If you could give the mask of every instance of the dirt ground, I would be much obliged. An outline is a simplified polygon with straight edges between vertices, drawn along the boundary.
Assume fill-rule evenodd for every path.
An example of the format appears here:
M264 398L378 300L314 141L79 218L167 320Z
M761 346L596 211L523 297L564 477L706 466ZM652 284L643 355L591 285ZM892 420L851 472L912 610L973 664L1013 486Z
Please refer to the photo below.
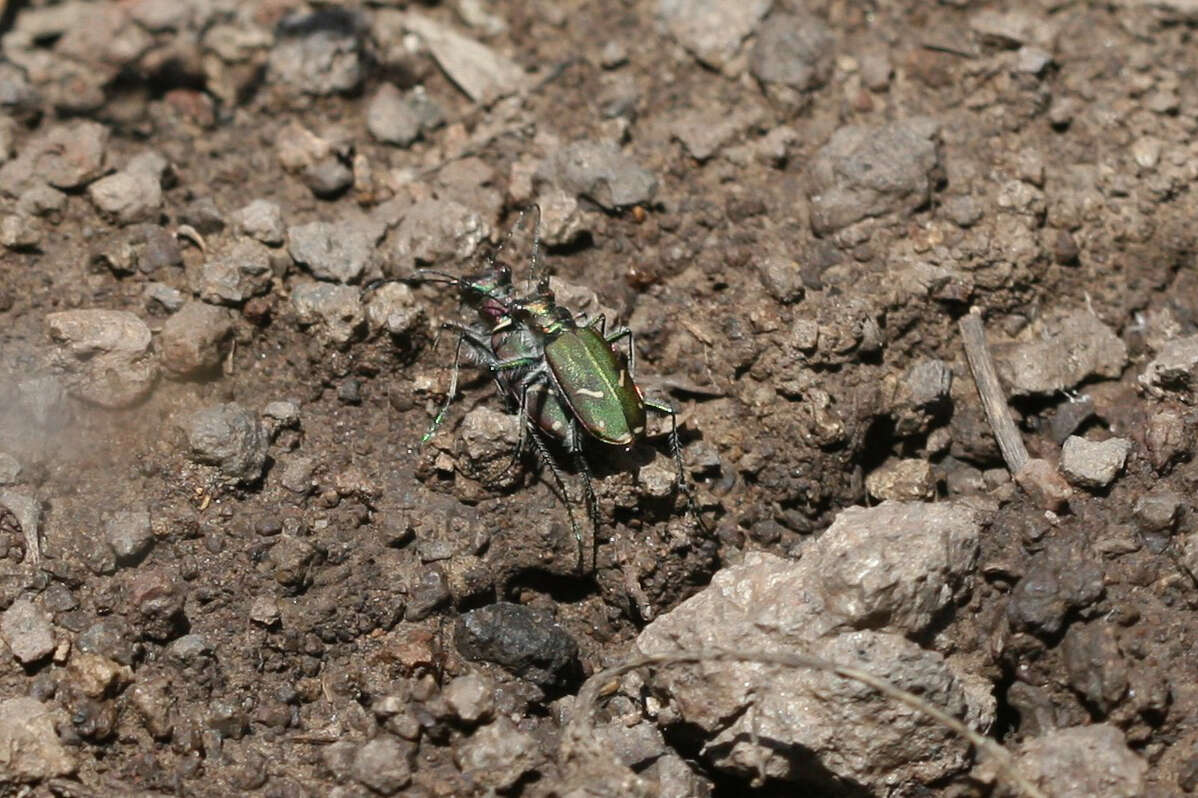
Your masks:
M942 739L892 765L846 738L827 750L777 731L769 762L727 752L759 743L758 727L727 740L773 687L768 679L719 712L684 691L737 673L613 679L600 712L611 769L578 769L558 746L586 677L650 647L654 631L698 625L715 634L731 615L684 621L716 574L785 584L797 562L817 577L833 519L865 529L844 556L876 551L897 581L846 586L864 603L907 589L932 603L909 627L882 610L820 627L820 635L889 633L898 649L949 669L971 698L955 712L1013 753L1046 794L1174 796L1198 791L1198 515L1194 510L1198 319L1194 180L1198 175L1197 10L1192 2L648 0L305 3L294 0L10 2L5 6L0 106L0 790L11 795L836 795L1000 795L1014 789ZM447 395L456 342L442 321L481 325L454 285L413 279L418 268L477 275L497 256L528 287L533 203L541 207L540 245L562 307L632 329L639 385L676 408L693 507L675 487L667 420L651 413L648 437L627 451L587 441L600 527L587 523L584 470L556 440L546 443L570 497L566 501L533 447L496 483L520 436L516 407L470 362L442 425L422 443ZM1013 480L979 400L957 322L979 311L1019 435L1041 470ZM936 524L969 526L974 549L938 576L903 571L928 552L896 530L936 531ZM1105 735L1054 760L1035 747L1082 729ZM720 593L752 617L756 592ZM777 598L780 613L807 600L802 586ZM867 643L831 650L866 657Z

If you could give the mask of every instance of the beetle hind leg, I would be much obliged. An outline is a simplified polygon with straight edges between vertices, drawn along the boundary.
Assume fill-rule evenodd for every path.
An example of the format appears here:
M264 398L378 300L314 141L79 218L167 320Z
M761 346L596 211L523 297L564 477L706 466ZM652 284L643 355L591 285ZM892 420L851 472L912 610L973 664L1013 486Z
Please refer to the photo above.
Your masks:
M676 486L685 496L689 511L698 526L705 533L709 531L701 516L697 499L691 486L685 476L685 466L682 455L677 423L677 411L669 404L656 400L646 399L644 403L646 408L670 417L671 429L669 435L669 445L676 469Z

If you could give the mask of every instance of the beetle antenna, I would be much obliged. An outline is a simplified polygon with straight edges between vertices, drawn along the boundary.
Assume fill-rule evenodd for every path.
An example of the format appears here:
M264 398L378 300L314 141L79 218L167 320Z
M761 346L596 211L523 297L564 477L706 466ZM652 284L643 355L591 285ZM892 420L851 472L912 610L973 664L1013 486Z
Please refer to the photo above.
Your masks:
M539 203L534 203L531 208L536 212L531 253L531 277L536 283L536 294L542 296L549 295L549 277L541 253L541 231L542 213Z

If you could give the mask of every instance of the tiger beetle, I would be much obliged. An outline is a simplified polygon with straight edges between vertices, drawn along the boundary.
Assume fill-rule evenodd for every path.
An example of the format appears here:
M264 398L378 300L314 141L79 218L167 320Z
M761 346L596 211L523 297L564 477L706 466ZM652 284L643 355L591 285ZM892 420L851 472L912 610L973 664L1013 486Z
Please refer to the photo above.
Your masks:
M569 310L557 304L540 258L539 207L533 206L537 214L530 268L537 287L531 295L521 298L514 295L511 270L490 258L490 270L474 277L457 277L433 270L417 270L419 278L456 286L463 301L478 313L485 332L454 321L441 325L459 334L448 396L421 442L429 440L442 422L455 395L463 345L489 369L501 391L516 404L521 422L519 443L511 461L500 474L506 473L519 457L527 438L548 466L567 507L582 566L582 540L559 469L540 435L565 445L583 478L587 512L595 532L599 526L599 514L590 471L583 453L585 435L607 445L628 448L645 438L647 410L666 415L671 419L669 442L676 469L676 487L685 493L691 514L702 529L703 524L692 492L685 477L675 410L669 404L646 398L635 380L635 349L632 331L625 326L607 333L605 317L601 314L580 324ZM618 352L615 344L627 339L627 353ZM522 212L512 231L519 227L526 212Z

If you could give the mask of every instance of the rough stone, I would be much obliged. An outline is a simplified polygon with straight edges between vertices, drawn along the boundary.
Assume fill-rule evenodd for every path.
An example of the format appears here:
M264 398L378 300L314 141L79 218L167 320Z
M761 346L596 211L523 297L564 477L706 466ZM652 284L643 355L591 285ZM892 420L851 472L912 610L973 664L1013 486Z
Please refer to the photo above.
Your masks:
M364 76L361 49L360 30L365 27L355 13L346 9L335 7L307 14L295 12L280 23L275 45L271 50L268 63L268 80L286 86L298 93L320 96L351 92L359 86Z
M470 673L453 679L444 689L443 694L450 708L457 718L467 723L475 723L489 716L493 710L494 704L492 687L477 674Z
M658 183L656 177L622 152L615 142L607 140L583 140L562 147L547 158L537 169L536 178L570 194L589 199L608 210L616 210L629 206L649 203L656 194Z
M481 784L495 790L505 790L513 786L521 777L535 766L537 761L537 744L532 736L517 729L506 716L500 716L493 722L480 728L454 748L454 759L462 771Z
M119 564L130 565L138 563L147 553L154 544L154 539L149 512L145 510L119 511L105 523L105 539L112 548Z
M475 102L481 105L488 105L523 88L527 81L523 69L513 61L474 39L464 36L424 15L410 12L404 18L404 26L423 40L433 57L453 82Z
M757 27L772 5L769 0L659 0L657 10L658 17L672 36L701 62L718 69L731 63L740 50L742 43Z
M869 494L879 500L913 501L928 500L934 498L936 485L931 463L924 459L890 459L866 476L866 488Z
M27 189L44 182L57 189L68 190L80 188L103 174L109 133L107 128L97 122L81 121L51 128L44 135L28 142L17 158L0 167L0 192L16 197Z
M1055 798L1137 798L1144 795L1148 763L1128 748L1122 731L1110 724L1096 724L1071 728L1054 730L1022 744L1013 764L1030 780Z
M383 795L393 795L411 783L411 769L408 762L409 748L391 736L380 736L362 745L354 754L350 770L354 779L374 791Z
M17 697L0 700L0 773L0 781L14 781L20 783L35 783L73 773L76 766L73 758L59 740L55 730L55 713L48 707L32 697Z
M284 243L286 231L279 204L263 199L256 199L233 213L232 220L237 230L269 246L278 246Z
M936 141L939 133L939 124L927 117L916 117L874 128L852 125L839 128L811 160L809 193L812 229L818 234L833 233L860 220L892 213L908 213L926 204L930 200L933 172L939 161Z
M147 171L127 171L115 172L88 185L88 195L98 211L107 218L120 225L126 225L138 222L155 220L161 209L163 198L159 177Z
M1155 358L1149 362L1138 380L1149 392L1156 396L1172 394L1189 403L1193 403L1195 399L1194 393L1198 383L1198 335L1170 340L1163 345Z
M253 297L269 291L272 274L270 249L252 238L238 237L230 243L217 246L210 252L202 265L189 273L192 290L205 302L227 305L238 305Z
M308 269L317 279L344 283L356 282L366 277L376 277L381 274L375 255L375 247L384 231L372 224L350 220L344 220L337 222L314 222L288 228L288 249L293 259Z
M224 357L224 349L234 331L232 315L227 310L201 302L188 302L165 322L159 338L159 344L163 369L171 376L183 378L197 377L218 370Z
M192 458L198 463L216 466L227 476L244 483L256 482L262 475L269 445L269 437L255 414L235 402L202 409L191 414L185 425Z
M750 68L757 79L767 83L779 83L799 91L810 91L823 86L833 74L835 54L835 39L830 29L818 18L810 14L798 15L774 13L762 25L750 58Z
M16 658L23 664L32 664L49 656L55 648L54 631L50 620L46 613L27 599L22 598L13 602L0 618L0 633Z
M1099 442L1071 435L1065 442L1062 449L1060 470L1071 483L1091 489L1102 489L1109 485L1123 468L1132 443L1124 438L1112 438Z
M304 325L318 325L319 334L335 344L342 345L350 341L362 331L365 319L359 290L350 286L315 282L301 282L293 287L291 295L292 306L300 323Z
M1057 319L1049 319L1031 326L1017 343L994 343L993 350L997 372L1012 396L1052 395L1073 387L1087 378L1096 377L1114 378L1119 376L1127 361L1127 348L1123 341L1097 317L1087 311L1078 311Z
M480 243L490 237L492 230L480 214L453 200L430 200L419 201L408 210L394 235L393 259L398 275L405 276L419 266L437 266L465 261L475 253Z
M500 602L463 613L455 625L454 642L459 652L469 660L493 662L539 685L554 685L571 676L577 667L578 647L573 638L544 612L510 602Z
M130 312L102 309L87 309L50 313L45 320L51 336L59 345L55 360L56 364L66 372L68 389L72 395L84 401L111 408L126 407L144 398L152 389L158 377L158 368L149 350L152 338L149 328L136 316Z

